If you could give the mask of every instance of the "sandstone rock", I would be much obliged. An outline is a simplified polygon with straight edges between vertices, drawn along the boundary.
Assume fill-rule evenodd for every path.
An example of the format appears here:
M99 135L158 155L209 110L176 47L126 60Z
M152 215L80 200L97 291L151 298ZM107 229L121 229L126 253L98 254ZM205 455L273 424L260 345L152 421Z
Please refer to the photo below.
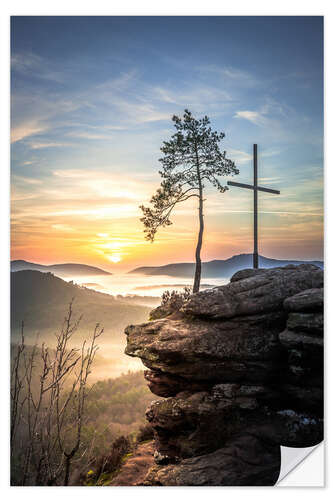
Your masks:
M304 333L293 332L286 329L279 335L281 343L285 346L288 351L288 371L285 375L284 379L290 383L297 385L306 385L311 387L323 385L323 340L322 338L304 334Z
M211 392L181 393L175 398L170 398L152 402L145 415L155 430L156 458L157 463L173 463L192 456L196 456L212 452L221 447L233 436L248 433L276 444L301 447L315 445L323 439L323 424L321 416L293 410L288 404L293 404L292 398L287 402L281 393L272 401L272 392L267 387L259 386L243 386L235 384L220 384L213 387ZM275 410L277 400L280 402L280 408Z
M187 391L194 392L198 392L210 389L211 384L202 382L195 382L187 380L181 377L165 373L155 370L144 370L144 376L148 383L148 386L153 393L159 396L164 397L174 396L181 392Z
M266 270L265 268L260 268L256 269L252 268L247 268L249 269L243 269L239 271L238 271L230 278L230 282L234 282L242 280L256 276L265 274Z
M233 276L229 284L194 294L186 303L182 309L185 313L196 316L203 316L211 318L231 318L235 316L255 314L274 311L281 309L285 299L309 288L319 288L323 286L323 270L311 264L303 264L298 266L291 265L279 268L240 271Z
M227 439L245 429L250 425L263 420L262 412L258 412L258 404L255 395L262 391L258 388L246 391L237 390L229 397L225 397L222 387L215 387L211 392L181 393L176 397L152 402L146 413L147 419L151 424L155 432L156 451L163 457L164 462L169 461L173 462L185 457L199 455L213 451L222 446Z
M315 335L323 335L323 313L307 313L297 312L289 314L287 322L287 326L289 330L293 330L297 332L304 332Z
M266 409L266 413L263 410L261 418L254 422L249 421L249 425L245 428L245 433L252 435L271 443L289 447L297 447L299 448L313 446L321 442L323 438L323 421L322 416L316 415L309 411L297 411L287 407L283 409L277 410Z
M323 350L323 338L317 337L300 332L295 332L287 329L282 332L279 335L280 342L289 349L300 349L308 351L312 353L318 353L322 354ZM290 323L287 324L290 326Z
M262 381L274 376L277 365L275 361L281 355L281 348L278 338L278 334L283 328L285 324L285 315L283 311L272 313L235 318L231 320L217 321L205 321L201 319L190 320L186 318L175 320L167 318L150 322L140 325L126 327L127 341L126 354L139 357L147 368L180 376L188 380L206 382L206 381L237 382L245 379L250 382L257 381Z
M230 284L192 295L178 311L155 310L158 317L162 314L164 318L127 328L127 355L140 357L147 369L145 375L152 392L166 399L154 401L145 413L154 431L155 441L155 463L141 485L273 485L278 478L280 467L280 446L308 447L319 443L323 437L323 290L323 272L315 266L306 265L269 269L249 269L240 271L232 277Z
M236 384L227 383L223 384L217 384L213 386L212 391L213 397L217 399L221 399L225 398L234 400L238 397L254 397L261 398L266 396L271 393L271 389L266 386L266 387L258 385L244 385Z
M268 486L276 484L280 470L280 446L262 441L255 436L244 435L228 441L224 447L212 453L198 456L184 460L179 464L161 467L155 466L148 473L143 483L145 485L182 486Z
M278 335L281 343L286 349L288 353L288 367L284 378L290 384L310 387L323 386L323 316L321 312L311 313L304 313L300 311L290 313L287 322L287 328ZM291 308L295 302L291 300ZM298 308L299 303L297 298L296 303Z
M324 300L323 288L310 288L312 289L305 290L293 296L286 299L283 304L285 309L288 311L299 312L299 311L306 312L319 311L323 309L323 298Z
M170 301L153 309L150 313L149 316L149 320L153 320L162 319L171 315L172 315L181 309L185 302L180 298L176 301Z
M290 384L297 386L305 386L310 385L314 388L322 385L322 374L317 373L312 367L307 367L306 365L296 364L289 363L288 370L285 374L284 380ZM304 408L308 406L305 404Z
M276 412L273 419L274 423L274 434L276 442L278 442L283 446L303 448L304 447L314 446L323 440L323 419L317 416L302 412L297 412L291 409L287 409ZM263 437L263 432L261 434Z
M322 383L320 386L320 381L316 380L314 385L306 387L290 383L288 384L281 384L280 389L282 395L286 402L284 407L287 409L292 409L297 411L310 412L314 415L323 416L323 388Z

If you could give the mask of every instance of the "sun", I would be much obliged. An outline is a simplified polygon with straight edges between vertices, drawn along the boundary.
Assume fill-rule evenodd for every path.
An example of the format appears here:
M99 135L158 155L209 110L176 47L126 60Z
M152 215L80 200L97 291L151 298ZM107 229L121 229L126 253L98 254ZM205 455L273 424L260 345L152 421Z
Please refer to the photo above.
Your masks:
M115 253L109 256L108 257L108 258L111 262L116 263L120 262L122 259L120 254Z

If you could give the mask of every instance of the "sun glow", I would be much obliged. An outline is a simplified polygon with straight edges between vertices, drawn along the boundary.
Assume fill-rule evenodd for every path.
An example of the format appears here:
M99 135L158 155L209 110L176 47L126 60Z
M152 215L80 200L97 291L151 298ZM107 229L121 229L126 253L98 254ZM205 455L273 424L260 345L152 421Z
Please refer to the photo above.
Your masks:
M110 236L109 233L100 232L102 233L96 233L97 238L92 238L90 242L90 248L96 253L104 257L102 258L114 263L118 263L127 259L138 252L138 248L148 244L142 237L141 234L137 238L129 237L124 235L115 237Z
M119 254L113 254L109 256L108 257L108 258L111 262L116 263L120 262L122 259L121 255Z

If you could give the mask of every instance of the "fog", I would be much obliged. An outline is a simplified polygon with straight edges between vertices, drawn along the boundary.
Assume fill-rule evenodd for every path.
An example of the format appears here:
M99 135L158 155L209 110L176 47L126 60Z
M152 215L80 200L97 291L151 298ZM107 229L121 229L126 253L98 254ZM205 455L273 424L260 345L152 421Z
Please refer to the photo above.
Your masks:
M174 289L178 290L188 286L193 286L193 278L163 276L159 275L155 276L139 274L123 273L125 274L100 275L92 277L82 276L67 278L66 281L73 281L78 284L83 285L101 292L113 295L138 295L143 296L150 295L156 297L161 296L164 291ZM226 284L229 280L222 278L212 278L202 284L202 288Z

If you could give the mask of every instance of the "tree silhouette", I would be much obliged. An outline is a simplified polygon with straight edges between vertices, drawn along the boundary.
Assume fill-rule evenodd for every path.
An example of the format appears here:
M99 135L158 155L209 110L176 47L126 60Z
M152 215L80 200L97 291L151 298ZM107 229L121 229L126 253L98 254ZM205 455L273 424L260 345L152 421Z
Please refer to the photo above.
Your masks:
M220 150L219 143L226 135L222 132L212 131L209 118L205 116L201 119L195 119L191 112L185 108L183 117L173 116L172 120L177 131L169 141L164 141L161 150L164 155L160 160L163 169L159 172L162 178L160 186L150 200L152 207L139 206L143 212L141 220L145 227L145 238L153 243L158 228L171 225L170 217L173 210L176 205L193 197L198 198L199 231L195 255L196 262L193 293L199 291L201 275L201 254L204 226L204 218L203 209L205 181L207 181L217 188L220 193L224 193L229 188L222 185L218 177L232 175L240 173L232 160L226 158L226 152Z

